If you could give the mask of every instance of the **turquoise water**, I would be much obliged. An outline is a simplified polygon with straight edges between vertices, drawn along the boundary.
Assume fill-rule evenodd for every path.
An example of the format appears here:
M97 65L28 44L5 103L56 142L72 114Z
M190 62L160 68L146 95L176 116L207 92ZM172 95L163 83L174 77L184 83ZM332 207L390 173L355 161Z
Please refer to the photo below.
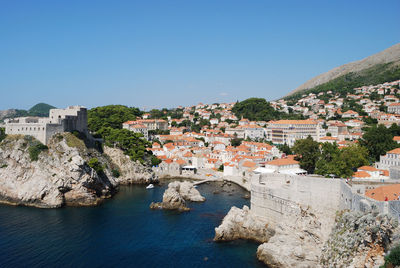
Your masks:
M263 267L256 259L257 244L252 242L238 241L219 243L213 242L214 228L220 224L224 216L233 205L238 206L249 205L249 201L242 198L243 192L237 189L233 195L223 192L213 195L213 186L205 184L197 188L208 200L203 203L189 203L192 211L184 213L148 209L152 201L161 201L165 185L148 190L141 186L123 187L115 197L96 207L49 209L41 209L0 205L0 267L166 267Z

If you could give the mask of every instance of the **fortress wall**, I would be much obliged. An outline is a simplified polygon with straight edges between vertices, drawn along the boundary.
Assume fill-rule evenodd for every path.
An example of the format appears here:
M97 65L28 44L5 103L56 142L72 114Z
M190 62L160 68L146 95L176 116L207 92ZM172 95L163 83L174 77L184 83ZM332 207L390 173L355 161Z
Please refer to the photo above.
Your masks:
M46 124L44 123L10 123L6 124L6 133L8 134L15 135L19 134L20 135L27 135L31 136L35 138L44 144L46 144Z
M380 213L388 213L396 218L400 219L400 201L394 201L388 202L378 201L353 192L351 188L347 183L340 179L332 179L318 178L303 176L295 176L280 174L265 174L261 176L256 174L252 179L251 188L251 209L257 216L265 218L275 223L280 221L284 218L289 218L295 214L301 212L301 208L310 207L315 211L327 215L334 215L337 211L346 209L360 211L364 211L368 210L373 206L377 208Z
M64 132L64 126L61 124L47 124L46 128L45 139L45 143L43 144L47 144L47 143L51 137L55 134Z

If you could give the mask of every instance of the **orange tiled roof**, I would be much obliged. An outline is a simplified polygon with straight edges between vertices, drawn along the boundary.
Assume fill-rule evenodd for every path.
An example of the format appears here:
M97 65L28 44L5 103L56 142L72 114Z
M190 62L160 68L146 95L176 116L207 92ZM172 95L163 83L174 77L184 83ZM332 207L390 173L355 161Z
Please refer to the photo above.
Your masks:
M290 165L298 164L299 162L293 159L287 158L283 158L279 159L276 159L265 163L268 165L273 165L277 166Z
M243 161L245 162L241 165L244 167L246 167L251 168L256 166L256 163L255 163L251 161Z
M376 200L381 201L385 201L385 197L387 197L389 201L392 200L397 200L397 198L400 193L400 184L396 184L392 185L388 185L379 187L374 189L368 190L365 193L365 195Z
M393 139L395 141L400 141L400 136L394 136Z
M390 151L386 152L388 153L393 154L400 154L400 148L395 148L397 149L394 149Z
M353 177L358 178L362 178L371 177L371 175L365 171L358 171L354 173L353 176Z
M363 167L359 167L358 170L371 171L377 171L379 170L371 166L361 166Z

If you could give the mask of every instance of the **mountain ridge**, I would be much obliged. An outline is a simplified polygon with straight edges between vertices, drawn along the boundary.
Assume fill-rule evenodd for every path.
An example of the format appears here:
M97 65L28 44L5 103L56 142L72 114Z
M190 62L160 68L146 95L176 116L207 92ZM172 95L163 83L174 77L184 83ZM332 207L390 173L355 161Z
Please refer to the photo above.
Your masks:
M379 64L387 64L391 63L394 65L400 65L400 42L382 51L367 57L363 59L345 64L334 68L327 72L321 74L307 81L283 97L288 97L295 94L308 90L329 82L335 79L348 74L353 73L358 73Z

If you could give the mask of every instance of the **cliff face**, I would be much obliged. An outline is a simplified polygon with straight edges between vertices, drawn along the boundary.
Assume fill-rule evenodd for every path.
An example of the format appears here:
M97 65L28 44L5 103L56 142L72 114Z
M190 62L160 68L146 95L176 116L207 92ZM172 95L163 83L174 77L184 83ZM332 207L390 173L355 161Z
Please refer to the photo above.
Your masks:
M126 185L127 184L147 184L155 181L156 180L154 173L150 167L142 165L138 162L134 162L130 160L129 156L126 156L120 149L104 146L104 153L109 159L112 165L118 169L120 173L119 177L115 179L118 184Z
M39 207L44 208L54 208L66 205L81 206L96 205L103 199L111 196L120 182L126 184L132 181L126 181L123 177L118 179L112 176L110 159L93 149L88 149L82 140L69 133L55 135L48 144L48 149L40 152L36 161L32 160L32 140L22 136L9 136L0 143L0 202L13 204ZM99 167L98 172L88 165L89 161L94 158L98 159ZM139 167L134 170L140 171Z
M379 214L375 211L370 211L365 213L350 211L338 215L336 219L336 223L328 240L322 249L321 264L326 267L379 267L384 264L384 255L390 246L394 241L395 233L398 233L398 223L392 218L387 215Z

